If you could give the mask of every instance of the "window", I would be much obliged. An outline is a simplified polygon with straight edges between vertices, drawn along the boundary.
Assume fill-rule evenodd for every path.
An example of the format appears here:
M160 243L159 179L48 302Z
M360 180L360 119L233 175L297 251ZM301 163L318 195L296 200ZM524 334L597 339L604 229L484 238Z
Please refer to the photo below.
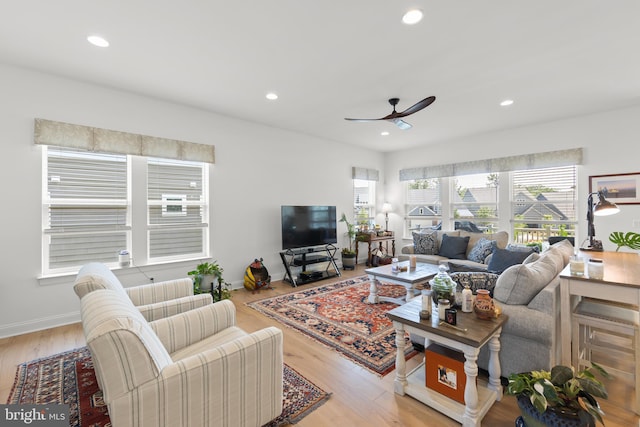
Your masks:
M412 232L436 227L440 224L442 217L440 187L440 181L437 177L430 179L424 179L407 181L406 186L406 197L405 212L407 213L405 219L405 228L404 232L406 236L411 237Z
M451 212L453 217L451 221L455 228L473 232L491 232L497 228L498 212L498 193L499 173L483 173L454 177L451 181Z
M117 259L117 252L130 246L129 174L127 156L84 152L52 147L44 149L45 168L46 168L43 203L43 246L44 260L43 273L72 271L87 261L112 262Z
M193 257L199 257L204 256L207 238L207 209L206 196L207 170L204 163L157 159L147 159L148 203L148 260L170 260L188 256Z
M371 225L372 227L375 216L375 207L376 181L361 179L353 179L354 197L354 224L360 229L368 229Z
M561 167L516 171L511 173L512 187L511 205L512 213L512 234L515 241L521 243L530 243L547 241L550 236L574 236L577 223L576 212L576 184L577 166L565 166Z
M206 163L156 159L126 155L95 153L45 145L43 152L45 176L43 202L43 274L74 272L87 262L97 261L116 266L119 250L128 249L136 265L142 265L150 263L204 257L208 256L208 168ZM131 215L135 211L148 213L140 216ZM131 177L143 177L136 180Z

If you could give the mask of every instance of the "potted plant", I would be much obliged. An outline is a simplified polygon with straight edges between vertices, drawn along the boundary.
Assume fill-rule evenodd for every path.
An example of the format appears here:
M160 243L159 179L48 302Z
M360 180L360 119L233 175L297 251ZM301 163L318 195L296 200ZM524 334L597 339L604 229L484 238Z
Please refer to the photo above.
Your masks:
M354 247L355 243L354 241L356 234L356 230L354 224L350 223L343 212L340 221L345 223L347 227L347 231L346 235L348 236L349 246L348 248L343 248L341 252L342 256L342 263L344 269L355 269L356 261L356 253Z
M559 365L555 366L550 371L533 371L510 375L508 379L507 394L516 396L522 413L522 418L526 427L547 426L591 426L595 427L597 422L604 424L602 417L604 415L595 398L609 398L604 386L594 375L594 370L604 377L608 377L607 372L601 367L592 362L592 366L576 373L572 367Z
M188 275L191 276L194 284L194 293L198 294L211 291L215 301L223 299L227 299L231 297L229 286L224 280L222 274L224 269L215 261L211 262L205 262L197 265L195 270L188 272ZM212 292L212 289L217 289L219 292Z
M626 234L622 232L612 232L609 237L609 240L613 243L617 245L616 252L618 252L621 247L628 247L634 250L640 250L640 234L633 232L627 232Z

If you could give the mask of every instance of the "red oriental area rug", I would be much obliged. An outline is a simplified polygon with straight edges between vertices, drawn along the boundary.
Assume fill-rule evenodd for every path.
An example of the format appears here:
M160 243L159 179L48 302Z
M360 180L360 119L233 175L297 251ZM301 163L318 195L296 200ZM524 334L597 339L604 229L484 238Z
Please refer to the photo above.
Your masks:
M23 363L18 367L14 384L7 403L12 404L70 404L69 425L73 427L96 427L111 426L107 409L97 384L91 356L87 346L51 356ZM285 364L283 370L283 383L284 405L282 414L264 427L273 427L282 426L295 423L328 400L330 395L305 378L292 368Z
M248 306L297 330L338 352L354 362L383 377L395 368L396 347L395 342L395 331L386 313L398 305L391 303L368 304L367 299L369 292L369 280L367 275L250 303ZM406 295L406 290L402 285L380 284L379 295L401 297ZM407 334L405 338L405 354L408 359L417 353L414 349Z

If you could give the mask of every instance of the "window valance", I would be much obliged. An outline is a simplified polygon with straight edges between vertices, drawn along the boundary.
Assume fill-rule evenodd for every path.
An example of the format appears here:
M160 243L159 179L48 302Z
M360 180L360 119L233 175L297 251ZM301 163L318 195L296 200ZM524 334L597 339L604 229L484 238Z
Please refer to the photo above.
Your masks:
M215 146L188 142L104 129L53 121L35 118L34 141L36 145L51 145L70 148L81 149L94 152L135 155L179 160L215 163Z
M518 170L526 170L582 164L583 158L583 148L570 149L505 157L450 164L406 169L400 170L399 174L401 181L415 180L433 178L458 176L482 173L504 172Z
M352 178L357 179L373 181L379 181L379 174L378 170L358 167L352 167Z

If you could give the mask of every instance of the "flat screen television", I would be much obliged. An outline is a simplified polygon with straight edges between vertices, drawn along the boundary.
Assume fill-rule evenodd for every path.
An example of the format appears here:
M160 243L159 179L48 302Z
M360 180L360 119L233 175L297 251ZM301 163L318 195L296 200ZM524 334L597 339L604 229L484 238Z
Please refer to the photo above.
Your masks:
M336 210L336 206L281 206L282 244L283 250L305 247L317 246L337 243L337 233Z

